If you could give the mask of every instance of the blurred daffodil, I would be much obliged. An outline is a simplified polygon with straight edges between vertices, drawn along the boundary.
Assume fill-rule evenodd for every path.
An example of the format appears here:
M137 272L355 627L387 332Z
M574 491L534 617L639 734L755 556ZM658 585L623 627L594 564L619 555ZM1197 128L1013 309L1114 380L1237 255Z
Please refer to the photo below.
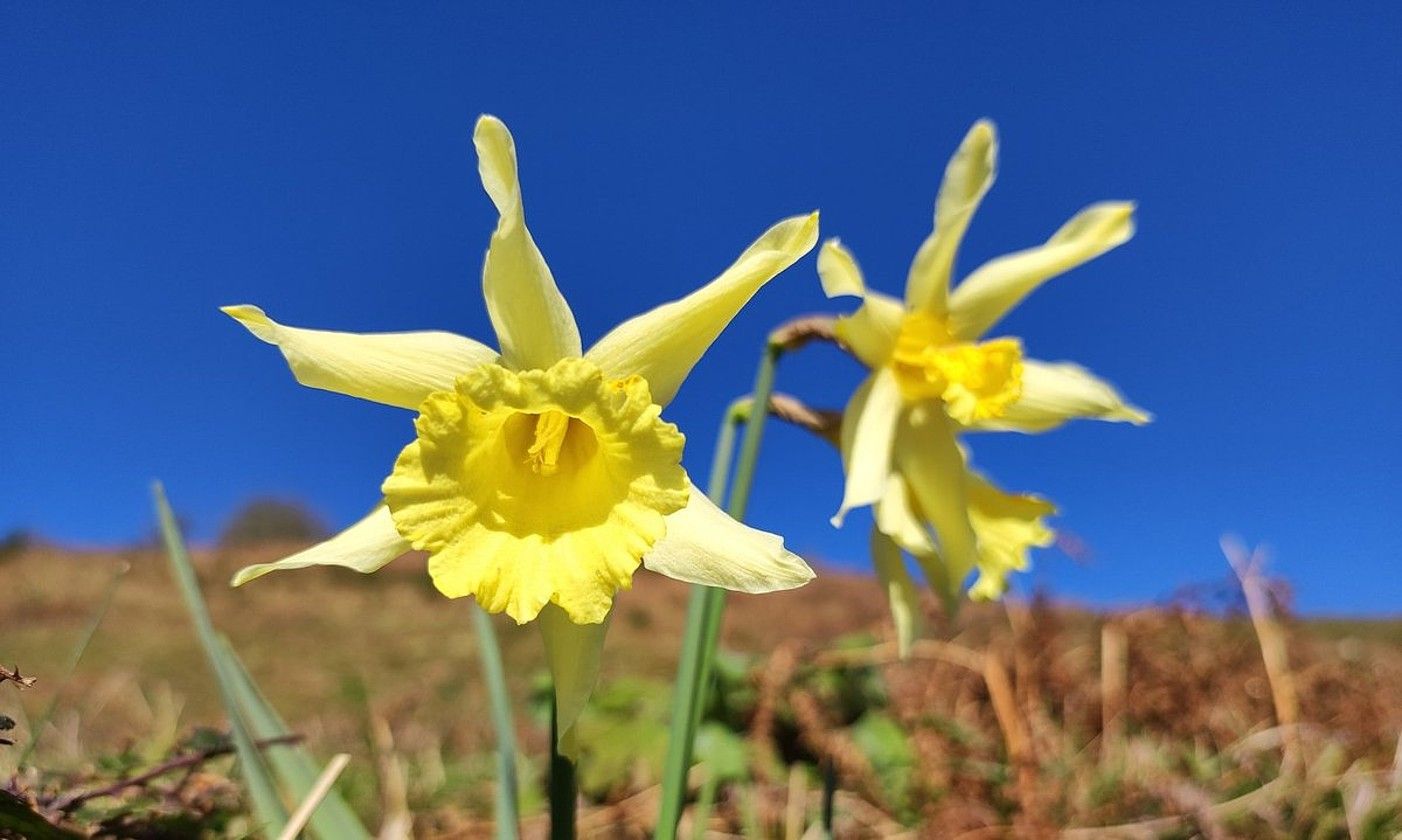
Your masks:
M639 565L676 579L751 593L798 587L814 575L775 535L749 528L726 515L692 484L681 464L684 437L661 413L707 348L755 292L812 248L817 238L817 214L790 218L769 229L717 278L692 294L622 323L584 352L573 315L525 224L513 138L500 120L484 115L474 133L482 183L500 215L483 268L483 295L501 350L445 332L354 334L283 326L247 304L223 309L257 337L280 348L299 383L416 411L415 439L403 448L381 488L384 502L365 518L327 541L280 561L245 568L233 578L236 586L274 570L331 564L371 573L411 548L428 551L428 574L447 597L474 596L484 608L523 623L539 618L556 687L560 730L569 730L594 683L609 610L617 591L628 588Z
M918 592L901 552L910 553L933 588L947 600L955 597L961 581L950 577L951 573L941 558L940 547L930 533L929 520L906 475L894 472L889 478L886 490L873 506L875 519L871 536L871 551L877 575L888 595L896 628L899 651L904 657L918 632L919 620ZM1050 546L1056 537L1044 519L1056 512L1054 504L1033 494L1012 494L998 488L984 476L966 466L963 480L968 496L968 518L978 545L977 575L968 595L978 601L998 599L1006 591L1008 574L1028 568L1030 548Z
M851 508L877 506L876 556L890 569L891 546L900 545L940 573L930 578L956 588L975 567L981 572L973 594L988 596L1001 591L1007 571L1025 566L1027 548L1051 539L1040 518L1051 512L1050 504L1034 497L1006 495L969 470L955 436L965 430L1045 431L1078 417L1145 423L1149 415L1125 402L1113 387L1075 364L1041 362L1024 357L1021 341L1011 337L984 338L1001 318L1040 284L1127 241L1133 233L1133 204L1122 202L1095 203L1074 216L1043 245L994 259L975 270L951 291L949 282L958 246L978 204L994 180L997 148L994 125L984 120L974 124L947 167L936 204L933 232L919 248L908 276L904 302L868 289L855 259L835 238L823 244L818 265L824 289L830 297L849 295L863 299L858 311L837 321L837 336L872 372L848 402L842 424L846 487L835 525Z

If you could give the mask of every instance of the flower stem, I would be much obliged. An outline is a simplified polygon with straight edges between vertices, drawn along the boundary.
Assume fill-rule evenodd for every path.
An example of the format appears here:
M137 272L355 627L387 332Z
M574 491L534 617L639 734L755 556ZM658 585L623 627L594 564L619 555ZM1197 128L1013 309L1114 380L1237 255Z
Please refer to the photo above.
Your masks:
M498 777L495 814L497 840L517 840L519 832L515 735L500 649L495 631L487 612L474 603L470 607L482 662L483 675L488 689L490 710L497 742L497 763Z
M558 721L554 700L552 698L550 739L551 751L549 771L550 835L551 840L575 840L576 785L575 768L573 763L559 752Z
M687 790L687 774L691 764L694 740L704 708L726 600L725 590L694 585L689 605L673 705L672 732L663 769L661 802L655 836L658 840L675 840ZM723 418L714 455L707 496L723 505L737 424L745 425L727 511L735 519L742 520L749 500L767 410L755 406L767 407L772 393L777 362L785 349L785 343L771 339L763 350L750 398L732 404Z

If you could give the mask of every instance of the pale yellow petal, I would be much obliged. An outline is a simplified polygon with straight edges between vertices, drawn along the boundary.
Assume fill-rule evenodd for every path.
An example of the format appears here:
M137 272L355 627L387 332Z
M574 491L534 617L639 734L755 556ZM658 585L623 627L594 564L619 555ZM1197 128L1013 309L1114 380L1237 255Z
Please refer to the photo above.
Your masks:
M837 238L831 238L825 242L819 253L817 265L822 287L827 297L852 296L865 296L866 288L862 273L852 254L845 248Z
M946 311L950 277L957 251L974 212L994 181L997 162L997 132L990 121L980 120L971 128L947 166L936 204L933 231L917 252L908 276L906 298L909 307L940 315Z
M878 529L874 528L871 533L871 550L877 575L887 595L896 632L899 656L905 658L909 653L913 641L918 634L921 621L919 595L907 568L899 546Z
M597 682L604 643L609 623L608 619L596 624L574 624L561 608L549 603L540 613L538 620L544 641L547 661L553 683L557 729L557 747L561 754L573 760L578 759L578 746L574 728Z
M1056 534L1044 523L1045 517L1055 514L1056 507L1046 499L1030 494L1010 494L996 487L985 477L971 470L969 476L970 516L979 540L980 557L978 578L970 590L970 597L975 600L989 600L1001 597L1006 588L1009 573L1026 570L1029 564L1029 552L1032 547L1047 547L1053 543Z
M838 318L835 329L838 339L868 368L878 368L885 364L892 354L905 312L904 306L899 300L870 290L864 297L862 305L852 315Z
M886 489L881 499L874 504L873 510L876 526L903 549L915 555L937 553L937 547L927 524L923 521L916 508L907 482L901 474L893 472L888 478Z
M687 507L666 517L667 532L642 559L647 569L681 581L749 593L762 593L798 587L813 579L814 573L803 559L784 548L782 538L740 523L721 510L698 489L692 486Z
M456 377L480 365L494 361L498 356L491 348L470 339L444 332L416 332L363 334L306 329L286 326L274 321L255 305L224 306L222 310L263 341L279 347L298 382L304 385L414 410L433 391L451 388Z
M883 494L891 468L891 453L903 412L903 401L895 375L890 368L881 368L860 386L847 405L843 419L843 447L846 475L844 494L840 508L831 520L834 527L840 527L845 516L852 509L876 502Z
M411 549L409 543L400 536L386 506L380 504L372 513L332 538L279 561L248 566L236 573L232 580L232 586L239 586L273 571L305 568L312 566L340 566L364 573L374 572Z
M559 359L581 355L581 343L576 322L525 222L514 141L505 125L493 116L481 116L473 136L479 160L479 173L484 187L499 212L498 225L493 233L483 270L483 290L488 312L500 343L505 365L518 369L545 369Z
M978 544L969 516L969 501L964 458L955 440L953 423L947 418L938 403L924 403L909 413L910 422L901 424L895 448L895 465L907 479L920 510L932 525L938 540L941 558L946 566L951 584L957 588L967 574L976 567L978 559Z
M1134 233L1133 204L1128 202L1102 202L1084 209L1059 229L1044 245L994 259L972 272L952 293L949 306L951 326L955 337L962 340L973 340L983 335L1026 296L1046 280L1088 261L1127 241Z
M818 235L818 213L786 219L769 229L717 278L684 298L670 302L620 324L590 349L586 356L613 378L641 375L649 384L654 400L663 407L671 400L693 367L732 319L760 288L812 249Z
M1053 363L1024 359L1022 370L1021 392L1018 399L1006 406L1000 416L978 421L970 428L978 430L1037 432L1047 431L1074 419L1092 419L1127 422L1140 426L1151 421L1151 415L1126 401L1111 385L1080 366L1067 362Z

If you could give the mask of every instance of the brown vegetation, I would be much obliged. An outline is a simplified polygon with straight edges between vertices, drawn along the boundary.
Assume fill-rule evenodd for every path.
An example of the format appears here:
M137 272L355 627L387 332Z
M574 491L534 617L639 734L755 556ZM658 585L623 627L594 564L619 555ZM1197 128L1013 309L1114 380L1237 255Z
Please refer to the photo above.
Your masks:
M722 716L749 742L747 781L720 789L710 831L785 836L817 819L826 767L838 779L837 824L843 836L1044 836L1063 829L1121 826L1089 836L1344 836L1367 829L1379 810L1402 804L1402 784L1392 769L1402 725L1402 661L1398 625L1279 620L1263 631L1245 615L1215 617L1181 608L1098 614L1044 604L971 607L951 626L932 615L930 636L907 661L896 661L881 591L866 577L828 573L802 592L731 598L724 645L750 657ZM491 736L465 604L438 597L423 575L421 558L406 557L371 579L334 569L276 574L235 592L223 585L235 567L285 554L286 546L201 551L196 555L214 615L274 703L320 753L349 752L354 759L343 786L371 819L409 807L420 836L482 836L491 802ZM157 766L191 727L221 722L206 670L162 557L152 552L84 553L35 546L6 559L0 658L39 680L29 691L0 691L0 710L20 723L7 737L28 743L28 721L61 689L60 712L42 735L30 784L99 788L97 757L120 752L142 766ZM642 573L633 592L623 594L607 647L604 686L635 681L665 692L685 618L686 588ZM582 822L587 836L643 836L651 811L652 777L645 757L602 791ZM500 627L513 692L527 710L542 659L533 631L504 624ZM133 566L71 684L60 685L66 658L121 563ZM893 720L909 750L910 767L872 750L876 718ZM541 754L545 729L523 711L517 721L526 753ZM9 773L14 748L0 749L0 773ZM528 764L526 804L537 778ZM1281 750L1299 751L1293 767ZM1283 691L1294 699L1282 715Z

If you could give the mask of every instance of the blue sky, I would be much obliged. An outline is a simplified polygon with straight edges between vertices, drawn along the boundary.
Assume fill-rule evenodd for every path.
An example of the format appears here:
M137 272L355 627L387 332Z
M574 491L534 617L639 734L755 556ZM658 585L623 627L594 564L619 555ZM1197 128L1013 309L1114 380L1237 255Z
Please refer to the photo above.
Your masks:
M277 354L216 312L221 303L255 302L286 323L354 330L447 329L489 339L478 278L495 213L476 180L469 132L479 112L499 114L516 134L530 222L589 342L619 320L708 281L775 219L814 208L856 253L873 285L895 293L924 234L944 162L974 118L994 118L1003 139L1000 178L972 226L958 268L1042 241L1076 210L1095 199L1136 199L1140 232L1128 245L1044 287L1004 323L1038 358L1079 360L1158 415L1150 428L1087 423L1039 437L985 436L974 441L977 462L1007 487L1041 491L1061 504L1060 526L1092 547L1088 563L1045 550L1020 585L1105 604L1139 603L1227 572L1215 543L1226 529L1268 542L1306 611L1395 613L1402 604L1397 557L1399 383L1402 90L1402 13L1394 3L1260 7L1010 4L613 6L601 15L557 6L487 10L457 5L6 4L0 15L0 347L7 404L0 414L0 531L23 526L80 545L131 540L151 530L147 482L158 475L204 539L250 494L295 495L339 527L362 513L411 430L408 413L295 386ZM864 564L865 516L836 533L825 522L839 500L839 466L823 445L777 425L768 434L750 518L832 563ZM719 407L748 386L761 336L792 314L826 310L811 255L763 291L713 348L667 413L689 433L687 465L704 476ZM838 352L817 348L784 361L779 386L819 405L840 405L861 371Z

